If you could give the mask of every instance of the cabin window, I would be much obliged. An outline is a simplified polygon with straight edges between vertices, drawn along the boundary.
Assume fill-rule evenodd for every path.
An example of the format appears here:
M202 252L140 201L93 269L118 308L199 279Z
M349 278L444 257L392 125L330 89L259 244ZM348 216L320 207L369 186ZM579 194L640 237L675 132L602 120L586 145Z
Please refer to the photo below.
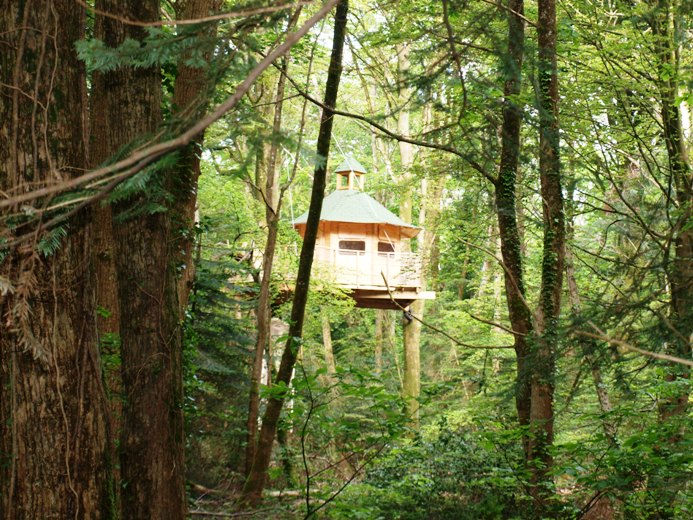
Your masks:
M378 252L385 253L394 253L395 249L393 244L389 242L380 242L379 240L378 245Z
M365 241L361 240L339 240L339 250L358 251L365 251Z

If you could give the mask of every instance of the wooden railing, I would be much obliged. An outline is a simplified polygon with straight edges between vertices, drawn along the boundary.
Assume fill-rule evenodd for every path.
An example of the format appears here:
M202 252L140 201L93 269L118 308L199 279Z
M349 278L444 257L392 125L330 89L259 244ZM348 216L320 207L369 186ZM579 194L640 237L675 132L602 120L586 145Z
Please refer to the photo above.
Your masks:
M324 247L316 247L314 255L316 266L320 271L325 272L338 284L351 288L385 288L384 276L392 288L401 287L419 288L421 284L421 261L419 255L411 253L394 252L390 253L380 252L371 252L342 249L332 249Z

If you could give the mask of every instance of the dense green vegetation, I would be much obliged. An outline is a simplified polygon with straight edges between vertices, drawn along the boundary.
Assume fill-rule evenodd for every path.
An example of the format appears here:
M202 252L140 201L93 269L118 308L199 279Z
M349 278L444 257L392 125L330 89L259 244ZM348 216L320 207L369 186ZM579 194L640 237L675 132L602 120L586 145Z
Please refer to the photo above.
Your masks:
M690 380L693 327L693 6L689 0L487 2L350 0L341 68L335 68L340 14L347 11L347 0L303 3L129 0L57 1L54 12L0 3L0 32L9 48L0 77L0 290L0 516L10 518L204 518L451 519L684 519L693 516ZM313 264L304 322L291 334L302 242L292 222L310 208L313 184L326 172L326 195L335 189L335 165L352 156L366 167L365 191L422 232L404 246L421 255L426 288L437 298L415 303L406 311L361 308L321 264ZM266 442L270 464L259 491L251 486ZM34 38L69 23L50 49ZM263 438L274 405L282 409L275 431ZM318 146L330 142L327 158Z

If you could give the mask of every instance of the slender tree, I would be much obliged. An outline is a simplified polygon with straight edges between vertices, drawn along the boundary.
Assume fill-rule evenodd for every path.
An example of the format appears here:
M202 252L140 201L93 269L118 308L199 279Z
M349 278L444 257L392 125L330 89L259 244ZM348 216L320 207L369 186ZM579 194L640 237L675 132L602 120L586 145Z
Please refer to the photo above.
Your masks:
M420 360L421 321L409 319L405 316L402 320L403 328L403 347L404 353L402 394L405 399L410 423L413 427L418 428L419 418L420 375L421 371ZM403 136L409 137L411 132L410 123L410 111L408 105L410 101L411 91L409 87L410 59L410 50L408 42L397 45L397 57L398 73L397 78L399 109L397 124L398 133ZM411 143L404 141L399 141L399 148L402 171L399 180L402 191L400 198L400 217L404 222L411 223L413 214L413 183L412 168L414 164L414 148ZM410 312L421 319L424 307L423 300L417 300L410 305ZM407 251L412 251L408 242L404 246Z
M271 319L271 283L278 236L283 192L279 188L279 170L277 164L280 155L279 136L282 130L282 118L287 74L290 54L286 54L282 59L273 102L274 111L271 142L268 147L261 145L257 155L263 159L258 161L257 172L264 168L264 175L258 175L256 179L264 179L264 184L256 185L255 189L265 209L265 220L267 227L267 236L263 255L262 270L256 315L257 319L257 334L250 378L250 390L247 421L245 469L246 477L250 474L255 454L260 406L260 389L263 361L269 350ZM287 28L289 32L296 24L301 11L299 7L291 17Z
M340 0L336 8L332 51L325 90L324 104L317 144L317 154L319 161L315 168L308 219L300 259L290 319L289 338L285 346L275 383L288 389L300 347L314 251L326 182L326 176L334 115L332 110L336 105L339 83L341 78L343 49L346 31L348 0ZM266 479L280 415L286 394L270 396L263 419L256 453L252 468L243 490L244 501L251 505L257 504L261 499Z
M505 290L509 318L514 334L514 346L517 362L517 373L515 387L515 399L520 426L525 427L529 426L531 397L528 367L529 345L529 336L533 329L532 312L527 302L525 286L521 237L517 221L517 206L516 197L518 164L519 164L522 111L518 98L521 92L522 68L524 53L524 0L511 0L508 5L508 51L504 68L506 75L504 90L503 121L501 137L501 156L498 177L494 185L496 210L501 244L501 252L504 264ZM526 456L528 455L529 437L525 435L523 444Z

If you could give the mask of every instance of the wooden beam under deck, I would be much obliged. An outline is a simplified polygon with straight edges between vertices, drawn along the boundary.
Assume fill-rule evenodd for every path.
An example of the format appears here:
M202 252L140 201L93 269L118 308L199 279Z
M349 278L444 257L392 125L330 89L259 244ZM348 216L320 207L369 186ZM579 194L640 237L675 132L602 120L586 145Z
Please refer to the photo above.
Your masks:
M367 289L360 288L353 289L350 295L356 302L356 307L392 310L399 310L400 308L406 308L414 301L420 299L435 299L436 293L432 291L422 291L402 289L395 288L391 289L392 295L392 299L389 293L381 288L373 289ZM391 300L395 300L396 304Z

